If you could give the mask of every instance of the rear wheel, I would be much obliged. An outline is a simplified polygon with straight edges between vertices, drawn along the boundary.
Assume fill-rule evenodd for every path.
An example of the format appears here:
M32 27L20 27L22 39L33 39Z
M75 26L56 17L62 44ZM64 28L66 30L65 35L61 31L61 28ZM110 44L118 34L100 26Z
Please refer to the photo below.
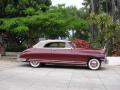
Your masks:
M89 69L94 70L98 70L101 66L101 62L97 59L91 59L88 61L88 65Z
M29 62L30 66L31 66L35 68L40 66L40 62L38 61L31 61Z

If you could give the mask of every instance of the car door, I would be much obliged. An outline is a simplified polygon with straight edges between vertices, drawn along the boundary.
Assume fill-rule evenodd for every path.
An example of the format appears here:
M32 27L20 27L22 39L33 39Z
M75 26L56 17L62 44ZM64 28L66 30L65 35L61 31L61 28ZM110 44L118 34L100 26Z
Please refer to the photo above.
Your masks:
M71 63L74 59L74 53L72 48L67 48L66 46L66 42L56 42L57 46L58 47L52 48L52 56L53 60L56 60L56 62L61 63Z
M29 53L29 58L32 59L45 60L49 60L53 58L51 58L52 54L52 49L48 48L32 48L32 52Z
M51 62L61 63L59 62L63 63L62 62L64 63L70 61L74 59L74 54L72 49L70 48L66 48L66 42L52 42L47 44L43 47L47 48L51 48L52 52L52 54L51 58L52 58Z

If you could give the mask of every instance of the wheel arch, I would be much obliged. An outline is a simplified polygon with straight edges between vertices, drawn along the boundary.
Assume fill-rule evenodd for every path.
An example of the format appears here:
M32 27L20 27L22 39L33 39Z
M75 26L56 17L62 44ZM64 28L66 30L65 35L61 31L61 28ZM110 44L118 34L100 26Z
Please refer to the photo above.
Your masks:
M92 56L87 60L87 65L88 63L91 59L97 59L101 62L99 63L103 62L101 61L100 58Z
M89 69L93 70L97 70L101 68L101 60L100 59L95 57L91 57L87 62L87 65ZM99 64L97 65L100 65L95 68L90 65L90 63L92 59L95 59L99 61Z

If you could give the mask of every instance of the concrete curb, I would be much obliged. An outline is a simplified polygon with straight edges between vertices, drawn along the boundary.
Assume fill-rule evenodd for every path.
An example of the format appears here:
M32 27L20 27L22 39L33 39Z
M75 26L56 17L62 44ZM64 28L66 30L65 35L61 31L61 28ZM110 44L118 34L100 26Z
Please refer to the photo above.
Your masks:
M120 65L120 57L107 57L108 63L108 65Z
M6 52L6 56L16 56L22 52Z

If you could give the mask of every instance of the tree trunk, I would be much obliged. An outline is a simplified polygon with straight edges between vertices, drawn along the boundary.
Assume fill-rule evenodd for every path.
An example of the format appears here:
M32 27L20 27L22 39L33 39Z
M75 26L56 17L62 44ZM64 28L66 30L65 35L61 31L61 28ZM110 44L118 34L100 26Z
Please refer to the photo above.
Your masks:
M1 55L5 55L5 47L3 41L3 37L4 36L0 35L0 53Z
M91 8L91 13L96 14L100 13L99 12L99 0L91 0L91 6L90 4ZM92 23L91 28L92 40L92 41L96 41L97 35L97 28L96 23Z
M120 22L120 0L117 0L117 2L118 14L119 24Z
M117 21L116 20L116 11L115 0L112 0L112 14L113 22Z
M91 13L95 13L94 4L94 0L91 0Z
M109 14L109 9L108 11L109 7L108 4L109 6L108 1L109 0L106 0L106 9L105 9L107 14L108 12Z
M91 0L91 13L98 14L99 12L99 3L100 5L99 0Z

